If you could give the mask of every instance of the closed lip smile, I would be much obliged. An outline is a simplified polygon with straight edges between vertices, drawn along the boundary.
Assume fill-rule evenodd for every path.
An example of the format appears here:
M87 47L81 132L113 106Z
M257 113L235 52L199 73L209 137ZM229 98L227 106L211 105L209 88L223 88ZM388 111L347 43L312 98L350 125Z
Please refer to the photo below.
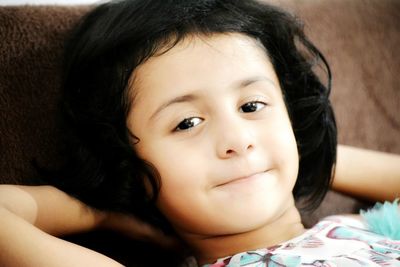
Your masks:
M228 179L225 181L216 185L216 187L219 187L224 186L229 184L238 183L244 181L248 179L259 175L264 173L268 171L269 170L264 170L266 171L255 172L248 175L245 175L230 179Z

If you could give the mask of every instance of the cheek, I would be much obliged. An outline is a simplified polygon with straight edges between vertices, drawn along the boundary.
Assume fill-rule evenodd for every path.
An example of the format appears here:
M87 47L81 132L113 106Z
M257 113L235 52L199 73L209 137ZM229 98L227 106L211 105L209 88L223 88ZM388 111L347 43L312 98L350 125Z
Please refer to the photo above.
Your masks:
M297 147L297 143L295 137L289 118L286 113L282 111L277 115L272 127L265 131L269 132L264 139L266 143L264 145L268 151L268 153L273 161L273 165L274 163L279 168L282 173L283 177L288 177L288 181L294 186L297 177L299 165L299 157Z
M150 145L142 144L147 149L141 149L140 152L141 157L152 164L157 170L161 177L161 184L160 197L168 199L182 194L189 189L203 186L205 182L203 173L204 167L204 160L200 156L201 153L196 153L195 149L190 149L187 147L179 147L179 145L168 146L167 144L154 142Z
M198 214L206 214L207 212L203 210L203 204L207 203L205 191L204 192L206 178L205 174L200 171L198 167L193 165L193 161L187 159L186 161L177 163L171 163L160 171L162 174L161 179L162 183L160 193L157 202L157 206L176 229L199 229L207 223L202 222Z
M205 203L208 203L206 190L208 178L206 168L209 163L209 159L204 157L202 151L199 151L199 147L195 145L188 147L180 147L176 144L172 147L166 146L166 144L157 144L157 153L152 153L148 147L146 151L142 151L144 157L147 155L152 156L145 158L149 161L156 167L161 176L161 187L158 198L156 203L158 208L176 229L201 229L208 224L204 220L210 216L199 216L199 214L206 215L209 211L204 207L210 207Z
M287 131L286 130L286 135L282 134L282 140L284 143L284 153L282 153L282 157L281 160L286 162L284 170L287 172L287 176L291 178L290 180L290 184L293 190L293 188L295 183L298 175L299 167L299 156L298 152L296 139L292 129L291 125Z

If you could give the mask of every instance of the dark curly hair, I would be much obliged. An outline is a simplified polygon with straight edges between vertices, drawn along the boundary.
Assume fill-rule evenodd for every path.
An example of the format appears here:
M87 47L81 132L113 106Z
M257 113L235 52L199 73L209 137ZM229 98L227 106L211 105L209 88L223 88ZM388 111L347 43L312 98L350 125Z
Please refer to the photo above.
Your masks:
M209 35L219 33L239 33L252 37L263 44L278 76L297 142L300 157L298 178L293 191L295 199L306 198L309 207L316 207L327 192L333 173L336 156L337 136L335 120L329 99L331 78L329 66L323 56L305 36L300 22L290 14L270 5L250 0L123 0L103 4L96 7L84 17L71 34L66 46L64 81L65 92L63 106L67 120L72 131L70 158L62 173L64 177L57 179L57 186L96 208L134 213L138 217L162 227L168 224L153 204L161 185L158 173L151 164L140 159L133 148L132 142L140 142L129 131L126 124L127 115L131 107L130 91L129 80L135 68L156 54L167 51L189 35ZM317 65L325 70L327 85L323 84L314 71ZM149 196L145 188L144 177L148 177L154 193Z

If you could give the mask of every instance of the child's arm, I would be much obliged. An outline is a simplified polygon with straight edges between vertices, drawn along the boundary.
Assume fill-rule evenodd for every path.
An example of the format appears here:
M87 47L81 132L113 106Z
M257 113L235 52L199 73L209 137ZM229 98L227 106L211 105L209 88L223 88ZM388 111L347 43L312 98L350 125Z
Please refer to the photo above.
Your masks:
M118 266L122 266L106 256L74 244L62 240L51 235L56 235L89 230L95 227L103 220L105 215L90 208L60 191L50 186L31 187L4 185L0 185L0 266L7 266Z
M346 146L338 145L338 154L336 170L332 186L334 190L339 191L370 200L376 201L393 200L397 197L400 197L400 155L391 154Z

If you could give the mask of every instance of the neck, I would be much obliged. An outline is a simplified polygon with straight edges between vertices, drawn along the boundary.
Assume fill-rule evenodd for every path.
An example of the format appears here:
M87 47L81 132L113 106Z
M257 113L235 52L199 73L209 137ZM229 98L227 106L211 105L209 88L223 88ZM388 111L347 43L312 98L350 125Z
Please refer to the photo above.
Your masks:
M247 232L229 235L205 237L195 236L186 236L187 243L194 249L197 261L200 265L214 262L218 259L246 251L270 247L291 239L302 234L305 230L301 222L301 217L292 200L278 218L273 221Z

